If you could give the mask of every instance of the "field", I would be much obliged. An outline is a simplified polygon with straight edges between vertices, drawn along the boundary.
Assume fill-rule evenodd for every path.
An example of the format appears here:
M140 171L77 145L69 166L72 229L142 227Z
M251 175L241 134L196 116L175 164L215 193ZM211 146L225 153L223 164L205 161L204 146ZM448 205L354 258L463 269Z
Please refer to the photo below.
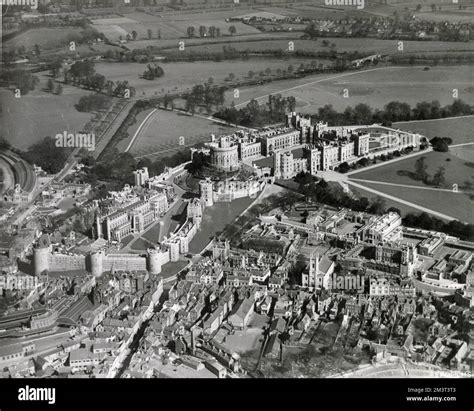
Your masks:
M224 36L213 38L205 38L197 37L189 38L159 39L156 38L156 33L154 34L152 39L139 39L126 43L126 47L131 50L136 49L141 49L149 47L154 47L164 52L178 50L179 46L179 42L183 41L185 46L185 52L190 46L194 47L203 46L207 52L206 46L214 47L221 52L224 45L231 45L233 46L242 42L269 41L277 39L284 40L294 40L300 38L301 33L297 32L289 33L285 32L269 33L263 33L259 32L255 34L250 34L243 36L236 35L234 36Z
M456 193L440 192L424 190L420 190L416 188L410 188L369 183L359 183L364 186L402 199L458 219L464 222L474 223L474 201L469 199L468 195L461 193Z
M409 53L455 51L474 51L474 44L470 42L411 41L405 41L403 51L398 50L398 40L387 40L368 38L325 38L331 43L336 45L335 49L339 52L353 52L357 51L366 55L379 54L398 54L403 55ZM238 50L262 51L269 50L288 50L288 40L280 39L273 40L271 37L259 42L249 41L240 41L232 44L232 47ZM311 40L293 39L295 51L303 51L314 52L329 51L331 47L323 46L323 39ZM222 45L216 44L209 44L211 45L187 46L188 50L198 51L202 52L207 51L222 51Z
M401 122L393 123L393 126L406 130L422 134L423 135L430 139L437 136L444 137L449 137L453 139L453 144L460 144L474 141L473 133L474 127L474 116L465 116L467 117L442 119L436 120L417 121L409 122Z
M233 220L240 215L240 214L255 200L247 197L234 200L231 202L223 202L217 203L210 207L207 207L204 213L200 229L190 243L189 250L192 253L200 253L214 236L221 232L225 228L227 224L232 224Z
M205 13L207 12L189 14L156 16L137 12L129 14L124 17L101 19L92 20L94 26L99 32L103 32L109 40L114 41L118 40L120 36L124 38L133 31L137 31L138 39L148 39L148 29L152 30L152 35L156 38L157 34L157 30L160 30L162 39L170 39L183 38L187 37L187 27L194 27L198 36L200 26L208 27L213 26L220 29L222 35L230 36L229 31L229 27L233 25L236 29L236 35L243 35L259 33L259 31L251 26L238 22L226 22L224 18L229 17L228 13Z
M2 124L2 135L15 147L24 149L47 136L53 137L57 134L66 131L75 133L81 131L86 123L92 118L92 114L78 112L74 107L80 97L91 92L63 84L63 94L59 96L41 90L46 84L47 78L40 73L36 73L42 82L32 91L20 98L16 98L11 90L0 89L0 99L3 109L0 115L0 124Z
M296 69L301 63L310 63L310 59L295 59L283 60L275 58L258 58L247 61L197 62L159 63L165 74L160 78L153 80L148 80L141 77L146 68L146 64L134 63L109 63L103 62L96 64L95 68L98 73L102 74L112 81L127 81L137 90L137 96L144 96L163 95L167 93L177 93L190 89L195 85L207 82L211 76L216 84L228 84L225 80L231 72L235 75L235 81L246 80L249 70L258 73L268 67L274 72L278 69L287 69L291 63Z
M158 110L149 118L141 130L132 147L129 152L137 157L144 156L151 158L155 157L169 156L173 155L175 151L183 149L183 146L191 146L200 142L209 141L211 134L227 133L232 132L231 128L223 126L196 115L191 116L177 112ZM148 110L140 113L137 117L137 123L128 130L130 139L121 141L117 147L124 151L139 125L152 110ZM180 136L184 137L184 144L180 145Z
M68 44L69 40L80 37L79 35L82 31L82 29L77 27L59 27L55 28L36 28L28 30L10 39L3 43L4 49L17 48L24 46L27 51L33 49L34 45L38 44L41 50L48 49L53 49Z
M332 104L336 110L343 110L348 106L353 106L359 103L365 103L374 108L381 108L389 102L395 100L402 101L414 106L421 101L439 100L442 106L453 102L452 91L456 87L459 91L459 97L469 104L474 104L474 89L472 85L472 70L471 66L445 67L435 67L428 71L424 71L422 67L383 67L354 72L339 74L329 74L310 76L301 79L277 81L257 87L240 89L240 99L235 101L230 91L227 95L226 102L230 105L232 101L238 106L247 104L251 99L267 99L268 95L280 93L284 96L294 96L297 100L297 110L307 114L313 114L321 107L327 104ZM349 95L348 99L343 97L343 92L347 88Z
M391 200L375 194L371 192L363 190L358 187L354 187L350 187L351 192L355 194L359 198L365 197L369 199L369 200L373 200L377 197L382 197L384 200L387 208L394 207L400 210L402 217L408 214L418 214L422 212L415 208L409 206L402 203ZM374 189L382 191L375 187Z
M467 147L459 147L459 152L465 153L464 149L468 148L467 152L470 154L470 158L461 159L457 156L450 153L432 152L428 153L375 168L350 175L350 178L378 181L399 184L425 187L429 187L421 181L414 178L415 164L418 159L423 156L428 167L427 171L430 176L434 175L439 166L445 167L446 188L450 188L456 183L460 189L465 181L470 179L474 182L474 152Z

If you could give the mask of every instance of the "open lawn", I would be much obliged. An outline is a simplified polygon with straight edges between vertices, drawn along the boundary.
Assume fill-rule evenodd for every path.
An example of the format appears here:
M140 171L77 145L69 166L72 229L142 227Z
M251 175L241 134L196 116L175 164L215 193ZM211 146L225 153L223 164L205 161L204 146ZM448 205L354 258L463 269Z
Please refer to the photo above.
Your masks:
M40 50L50 50L64 45L65 49L70 40L71 41L80 38L81 28L77 27L58 27L54 28L33 28L21 33L14 37L4 42L3 46L5 50L16 49L22 46L26 47L26 51L32 50L36 44L40 46Z
M382 197L384 200L387 208L394 207L401 211L402 217L408 214L419 214L422 212L417 209L395 201ZM365 197L369 199L369 200L373 200L377 197L381 197L371 192L363 190L358 187L354 187L350 187L351 192L355 194L359 198ZM377 186L376 188L374 184L374 189L381 191Z
M167 93L176 93L189 90L195 85L207 82L211 76L214 80L214 84L230 84L225 80L232 72L235 76L234 82L248 80L248 72L252 71L257 74L267 68L271 69L270 77L275 74L278 69L287 69L291 63L296 69L302 63L310 63L311 59L293 59L285 60L274 58L256 58L246 61L241 60L216 62L192 62L158 63L164 69L164 75L154 80L148 80L141 77L146 69L147 64L133 63L109 63L103 62L96 64L95 69L99 73L114 81L128 81L131 86L135 87L138 96L161 96Z
M473 133L474 127L474 116L466 116L466 117L419 121L407 122L401 122L393 123L393 125L404 130L420 133L430 139L437 136L442 137L448 137L452 138L454 144L460 144L474 141L474 137ZM462 147L462 150L466 149L468 147Z
M224 229L228 224L232 224L233 220L243 212L254 200L254 199L246 197L234 200L231 202L224 202L216 203L212 206L205 209L200 229L199 230L191 242L189 248L189 252L196 254L201 252L206 247L210 240Z
M160 231L160 224L156 223L153 227L147 230L142 236L145 239L153 243L157 243L159 241Z
M474 104L474 89L472 85L472 67L468 66L448 67L435 67L428 71L424 71L422 67L414 67L381 67L339 74L321 74L294 80L277 81L257 87L241 88L239 99L234 99L233 94L229 91L226 96L226 102L229 106L233 101L237 107L247 104L250 99L267 100L269 94L275 94L279 93L285 96L294 96L297 100L297 110L307 114L315 114L320 107L331 103L335 109L342 111L348 106L353 106L360 103L365 103L374 108L381 108L389 102L396 100L415 106L417 102L439 100L442 106L453 103L452 90L456 87L459 91L459 96L468 103ZM344 99L344 89L347 89L349 97Z
M414 157L395 162L365 171L361 171L350 176L351 179L361 179L424 187L430 187L421 181L415 178L415 163L421 156L425 157L425 164L428 166L427 171L432 178L440 166L444 167L445 171L445 184L442 188L451 188L455 183L461 188L466 180L470 180L474 185L474 150L469 150L470 146L459 147L458 152L466 154L463 150L468 148L467 152L471 155L470 159L463 159L451 153L431 152Z
M177 150L181 150L185 147L192 146L200 142L209 141L211 134L230 133L234 129L210 121L202 117L192 116L177 112L162 110L157 110L147 121L141 130L132 147L130 153L138 157L145 156L153 158L173 155ZM128 131L130 138L126 140L121 141L117 148L124 150L142 122L152 110L148 110L140 113L137 117L137 121ZM180 137L184 136L183 145L180 145Z
M179 42L184 41L185 47L185 51L192 46L200 46L217 47L217 51L221 51L224 45L232 44L232 46L241 42L246 42L267 40L284 39L288 40L291 39L297 39L301 37L301 32L285 32L265 33L259 32L242 36L237 34L233 36L223 36L212 38L204 38L198 37L186 38L188 37L167 39L166 38L158 39L156 37L156 32L152 35L152 39L144 39L138 38L137 40L128 42L125 44L128 49L141 49L149 46L155 47L158 49L174 51L179 49Z
M55 95L41 90L46 86L47 77L41 73L36 73L41 82L36 89L17 99L11 90L0 88L0 99L3 109L0 115L0 121L3 136L15 147L24 149L47 136L54 136L65 131L72 133L80 132L92 117L91 113L79 113L74 106L82 95L89 95L90 91L63 84L63 95Z
M468 195L461 193L440 192L428 190L422 190L415 188L409 188L370 183L360 183L361 185L402 199L458 219L463 222L474 223L474 201L470 199Z
M259 328L248 328L245 330L236 330L234 334L227 335L225 341L222 345L223 345L233 352L242 353L258 349L261 347L261 343L263 331Z
M451 42L429 41L405 41L403 50L398 50L398 40L388 40L368 38L345 38L329 37L324 39L312 40L305 40L297 38L293 40L295 51L319 52L324 51L330 51L331 47L323 45L323 40L327 40L331 44L335 44L335 50L338 52L359 52L365 55L382 54L394 55L398 54L403 55L407 53L439 52L450 51L474 51L474 43L470 42ZM232 47L238 50L262 51L269 50L282 50L286 51L288 48L288 40L280 39L275 39L271 36L259 42L245 41L240 41L232 44ZM188 50L204 51L208 50L213 51L222 51L222 45L188 46ZM287 32L286 35L292 35Z

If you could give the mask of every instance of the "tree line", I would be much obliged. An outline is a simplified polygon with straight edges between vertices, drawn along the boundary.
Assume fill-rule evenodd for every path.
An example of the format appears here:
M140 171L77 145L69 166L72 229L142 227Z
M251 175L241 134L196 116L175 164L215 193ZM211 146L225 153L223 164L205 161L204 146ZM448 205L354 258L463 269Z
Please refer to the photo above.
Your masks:
M435 119L473 114L472 106L457 98L452 104L441 107L439 101L435 100L431 102L424 101L417 103L415 107L411 107L408 103L393 101L385 105L383 109L374 109L364 103L360 103L353 107L348 106L343 112L338 112L330 104L319 108L318 113L312 116L313 120L327 122L330 126L341 125L350 125L379 123L389 126L393 122Z
M220 106L224 104L226 87L213 85L214 80L210 77L207 83L195 85L190 92L183 95L185 102L186 111L190 111L193 115L198 105L203 105L210 113L212 106Z
M78 61L71 65L70 70L64 70L64 82L68 84L78 85L88 89L94 90L100 93L105 93L111 96L124 97L133 97L136 93L135 88L129 85L128 81L121 81L119 80L115 82L107 79L104 75L95 72L94 63L93 61L84 60L82 61Z
M214 114L215 117L222 119L230 123L250 127L258 127L268 124L282 122L286 113L289 112L294 111L296 107L296 100L294 96L283 97L279 94L268 96L268 101L264 104L259 104L257 100L253 99L244 107L238 110L232 103L232 106L221 110Z

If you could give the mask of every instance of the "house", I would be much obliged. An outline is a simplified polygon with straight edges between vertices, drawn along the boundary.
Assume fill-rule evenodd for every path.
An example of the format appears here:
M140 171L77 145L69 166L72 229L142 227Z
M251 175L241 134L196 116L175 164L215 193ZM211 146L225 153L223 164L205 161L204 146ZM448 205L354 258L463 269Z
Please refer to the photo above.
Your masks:
M229 316L229 323L234 327L240 329L245 329L249 321L250 317L254 310L254 305L255 301L251 296L250 298L246 298L242 300L238 303L237 307L234 311L234 313Z

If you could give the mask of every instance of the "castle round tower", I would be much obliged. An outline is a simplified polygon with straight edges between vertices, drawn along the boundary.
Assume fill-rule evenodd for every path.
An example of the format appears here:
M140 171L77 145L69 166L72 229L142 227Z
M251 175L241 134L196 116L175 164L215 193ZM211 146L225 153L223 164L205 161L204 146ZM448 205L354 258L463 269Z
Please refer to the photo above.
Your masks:
M91 265L91 272L94 277L99 277L102 275L103 271L103 261L104 253L101 251L97 251L99 252L95 252L91 253L90 257Z
M44 234L40 238L36 247L34 248L33 255L34 271L35 275L40 275L45 271L49 271L49 258L51 251L51 245L50 240L48 235Z
M147 257L147 268L149 273L152 274L160 274L161 272L161 259L160 255L159 250L152 248L150 248L146 251L148 252Z

